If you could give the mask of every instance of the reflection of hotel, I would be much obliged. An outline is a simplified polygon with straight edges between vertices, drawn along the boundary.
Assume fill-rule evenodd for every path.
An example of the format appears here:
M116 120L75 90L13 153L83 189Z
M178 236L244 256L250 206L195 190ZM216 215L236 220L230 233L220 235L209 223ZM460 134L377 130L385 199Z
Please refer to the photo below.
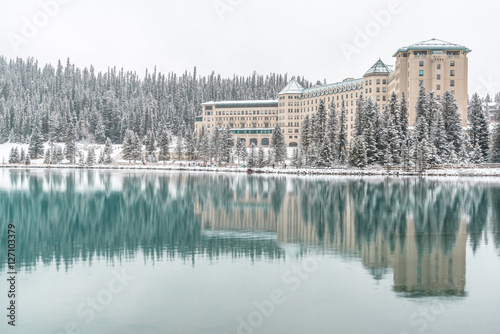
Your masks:
M345 211L332 213L332 219L336 223L303 221L312 212L304 213L302 208L300 195L289 189L286 194L278 214L273 209L270 198L263 199L261 194L246 189L243 196L236 198L231 208L214 208L207 200L203 209L197 210L202 219L202 228L206 231L272 231L276 232L278 242L289 244L303 244L328 248L345 257L353 258L358 257L366 268L371 272L375 279L379 279L392 268L394 275L394 291L416 296L423 295L439 295L443 294L464 295L465 291L466 256L466 220L460 221L458 231L455 236L438 234L431 244L425 244L418 248L414 222L409 218L406 223L406 234L403 239L396 233L392 247L389 238L380 230L369 237L357 234L354 216L354 204L351 197L346 195ZM445 250L443 238L456 237L451 249Z
M453 248L448 255L443 252L442 240L437 241L430 249L429 245L425 245L425 249L419 257L415 235L415 226L413 221L409 220L406 241L404 249L395 252L394 257L394 290L399 292L430 294L444 294L463 295L465 291L466 257L466 242L467 236L466 225L466 221L462 220L456 237L457 239Z
M316 113L321 100L325 102L327 109L331 102L335 104L339 112L343 105L346 109L347 123L349 138L354 127L356 102L361 93L376 102L381 110L387 105L391 93L395 92L400 98L403 91L407 94L409 106L409 121L412 126L416 117L415 108L420 86L423 85L426 89L435 91L436 96L441 96L447 89L454 92L459 106L463 124L467 125L468 71L468 54L471 50L464 46L434 39L398 49L394 55L396 59L395 68L390 68L379 59L360 79L348 78L340 82L312 87L303 87L294 79L279 93L276 100L266 101L233 101L207 102L202 104L202 114L196 118L195 130L199 132L203 125L209 131L216 127L231 127L235 138L245 141L248 146L252 142L257 146L269 146L272 130L278 122L283 130L288 147L300 144L300 126L304 117Z

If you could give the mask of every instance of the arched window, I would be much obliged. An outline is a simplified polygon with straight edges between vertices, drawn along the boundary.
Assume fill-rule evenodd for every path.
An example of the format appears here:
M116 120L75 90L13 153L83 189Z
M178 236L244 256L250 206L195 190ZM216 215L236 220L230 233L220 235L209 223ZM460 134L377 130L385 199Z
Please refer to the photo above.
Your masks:
M289 147L296 147L299 145L295 142L291 142L289 145Z
M263 138L261 144L262 142L262 146L269 146L269 138Z
M250 140L250 144L256 146L258 145L258 139L256 138L251 138Z

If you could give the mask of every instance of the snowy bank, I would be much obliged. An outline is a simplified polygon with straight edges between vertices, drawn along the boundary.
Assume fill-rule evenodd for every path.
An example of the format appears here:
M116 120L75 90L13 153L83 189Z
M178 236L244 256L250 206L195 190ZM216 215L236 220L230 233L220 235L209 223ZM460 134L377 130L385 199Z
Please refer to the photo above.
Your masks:
M467 168L432 169L424 172L399 170L395 169L388 170L380 168L366 169L344 168L331 169L307 168L296 169L294 168L252 168L230 167L190 167L178 164L163 165L159 164L144 165L134 164L104 165L86 166L66 164L56 165L45 165L41 164L33 165L28 165L0 164L0 168L15 169L75 169L98 170L132 170L165 171L207 172L224 173L272 174L295 175L323 175L346 176L451 176L455 177L460 176L466 177L475 176L500 176L500 168L487 168L483 167Z

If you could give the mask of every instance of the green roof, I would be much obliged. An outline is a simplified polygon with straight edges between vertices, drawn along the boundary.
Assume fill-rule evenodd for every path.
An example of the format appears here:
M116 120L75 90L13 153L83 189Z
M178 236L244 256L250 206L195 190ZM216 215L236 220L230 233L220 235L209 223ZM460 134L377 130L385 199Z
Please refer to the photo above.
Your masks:
M471 50L465 46L448 42L433 38L433 39L425 41L420 42L406 47L401 48L392 56L396 57L398 53L403 52L407 52L411 50L436 50L440 51L451 50L462 50L467 52L471 52Z

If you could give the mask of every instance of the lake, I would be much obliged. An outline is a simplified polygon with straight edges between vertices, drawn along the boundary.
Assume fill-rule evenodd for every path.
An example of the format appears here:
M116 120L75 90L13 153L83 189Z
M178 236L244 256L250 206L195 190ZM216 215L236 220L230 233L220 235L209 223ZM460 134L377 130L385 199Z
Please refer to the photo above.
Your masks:
M240 174L75 170L24 170L0 169L0 276L1 333L278 333L499 333L500 322L500 180L496 178L392 178L376 177L264 176ZM16 229L16 328L7 324L9 279L7 232L11 223Z

